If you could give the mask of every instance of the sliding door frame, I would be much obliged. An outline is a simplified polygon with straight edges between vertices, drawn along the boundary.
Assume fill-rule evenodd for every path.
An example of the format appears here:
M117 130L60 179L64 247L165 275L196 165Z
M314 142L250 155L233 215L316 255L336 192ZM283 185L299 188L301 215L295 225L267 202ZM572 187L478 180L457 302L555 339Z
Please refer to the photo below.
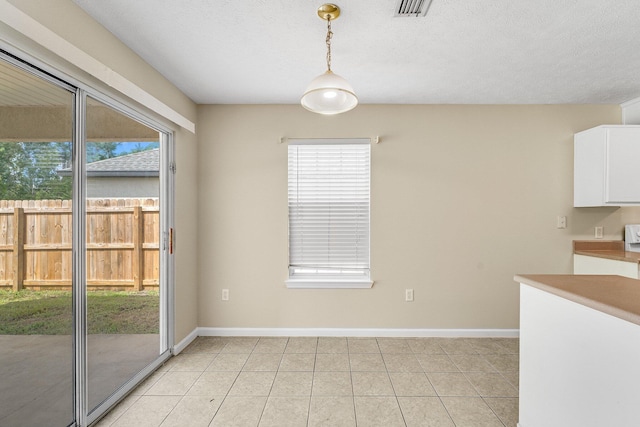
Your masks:
M84 376L84 381L79 381L85 385L82 397L86 415L86 419L79 425L83 426L91 424L103 416L112 407L121 400L137 385L171 357L174 335L174 296L173 255L170 250L172 244L169 240L170 231L173 227L174 219L173 201L174 175L170 166L174 162L173 133L162 129L154 122L134 109L122 104L103 94L95 91L83 91L84 105L86 113L86 98L90 97L122 114L159 132L160 152L159 172L160 192L160 279L159 287L160 305L159 357L131 378L109 397L94 409L88 407L88 387L86 363L87 345L85 338L83 353L85 355L84 368L80 373ZM74 166L79 170L85 168L86 152L74 162ZM82 288L81 292L85 299L84 306L86 312L86 275L83 275ZM86 151L86 135L82 133L82 148ZM82 185L86 187L86 175L83 170ZM86 218L86 209L83 199L83 208L82 219ZM86 257L86 249L79 256ZM86 315L81 318L86 322Z
M106 412L121 400L141 382L171 357L174 332L173 315L173 259L168 238L173 225L173 174L170 166L173 161L173 133L132 107L125 105L98 91L80 89L84 113L80 147L82 151L81 155L74 160L74 168L83 175L78 178L78 191L82 196L82 218L83 236L86 236L86 153L86 114L87 96L134 120L159 132L160 152L159 172L160 190L160 279L159 288L160 300L159 339L160 343L158 357L126 382L121 387L95 408L90 408L88 396L86 305L86 268L82 272L82 280L77 288L82 295L83 300L84 313L78 313L85 324L80 326L83 330L84 339L80 350L84 356L77 367L77 374L82 375L82 380L77 382L84 387L80 392L78 402L82 407L78 414L85 418L79 418L79 426L87 426L104 416ZM78 246L78 257L83 257L83 263L86 267L86 242Z
M87 426L86 418L88 398L87 375L87 338L86 315L87 311L86 284L86 187L85 172L86 168L84 160L86 156L85 132L86 128L86 93L81 89L77 89L75 100L73 150L72 155L73 188L72 195L72 220L73 234L72 247L73 269L72 287L74 311L74 335L75 369L74 385L75 395L74 399L76 424L80 426Z

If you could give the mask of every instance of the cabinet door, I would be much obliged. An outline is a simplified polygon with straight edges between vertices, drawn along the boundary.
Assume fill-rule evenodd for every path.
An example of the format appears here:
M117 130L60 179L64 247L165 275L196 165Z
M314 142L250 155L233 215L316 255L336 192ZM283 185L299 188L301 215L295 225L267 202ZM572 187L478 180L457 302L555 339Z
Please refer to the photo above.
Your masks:
M621 128L612 128L608 130L607 171L606 175L607 181L605 198L607 203L638 203L640 200L640 179L638 175L640 168L640 129L634 128L627 129Z

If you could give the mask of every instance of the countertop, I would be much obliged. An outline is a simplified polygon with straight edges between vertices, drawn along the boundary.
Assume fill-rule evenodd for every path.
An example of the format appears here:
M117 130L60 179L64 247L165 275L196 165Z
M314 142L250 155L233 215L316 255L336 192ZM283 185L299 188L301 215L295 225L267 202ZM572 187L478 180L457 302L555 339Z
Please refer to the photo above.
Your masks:
M590 256L635 263L640 263L640 252L628 252L624 250L624 241L604 240L588 240L586 241L573 241L573 254Z
M515 275L514 280L520 283L526 284L613 316L640 325L640 280L612 275Z

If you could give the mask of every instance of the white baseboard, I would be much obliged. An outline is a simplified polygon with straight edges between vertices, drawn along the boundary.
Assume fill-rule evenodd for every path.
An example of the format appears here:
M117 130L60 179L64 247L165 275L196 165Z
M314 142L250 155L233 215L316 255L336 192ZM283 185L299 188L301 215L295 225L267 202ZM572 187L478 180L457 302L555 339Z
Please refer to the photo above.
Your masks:
M233 328L197 327L197 336L238 336L291 337L406 337L497 337L517 338L519 334L519 329L387 329L365 328Z
M519 334L519 329L388 329L366 328L231 328L197 327L172 348L172 354L177 355L199 336L253 336L276 337L382 337L446 337L450 338L463 337L496 337L517 338Z
M177 344L173 346L172 352L173 356L178 354L182 351L192 342L200 335L199 332L199 328L196 328L191 332L182 340Z

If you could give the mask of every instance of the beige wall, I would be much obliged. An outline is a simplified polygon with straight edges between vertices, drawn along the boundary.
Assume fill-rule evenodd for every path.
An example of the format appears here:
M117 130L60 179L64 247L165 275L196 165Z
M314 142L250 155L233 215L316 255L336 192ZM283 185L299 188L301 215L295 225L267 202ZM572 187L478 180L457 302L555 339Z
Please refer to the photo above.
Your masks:
M198 114L200 204L199 209L199 327L334 327L357 328L518 328L518 288L512 277L517 273L572 273L571 239L592 238L594 225L605 225L605 238L621 238L623 221L638 214L632 208L572 208L573 133L596 125L620 122L619 106L438 106L362 105L351 112L333 118L312 114L297 106L199 106ZM376 284L369 290L317 290L285 289L284 281L287 276L287 146L279 143L280 137L363 137L380 135L381 143L372 147L371 272ZM568 229L556 229L556 216L568 216ZM404 302L404 289L414 288L415 302ZM222 302L220 296L222 288L230 289L230 301Z
M192 121L196 119L196 105L151 67L104 28L98 24L70 0L10 0L11 3L74 45L100 61ZM197 298L197 261L195 255L197 236L197 223L196 208L198 203L197 190L197 148L195 135L176 126L175 137L176 160L178 171L176 175L176 218L175 222L176 236L175 270L176 278L176 316L175 329L177 343L197 327L197 315L195 310ZM109 91L107 87L44 49L19 35L0 22L0 38L5 38L21 50L61 69L88 84ZM114 94L118 99L123 96Z

